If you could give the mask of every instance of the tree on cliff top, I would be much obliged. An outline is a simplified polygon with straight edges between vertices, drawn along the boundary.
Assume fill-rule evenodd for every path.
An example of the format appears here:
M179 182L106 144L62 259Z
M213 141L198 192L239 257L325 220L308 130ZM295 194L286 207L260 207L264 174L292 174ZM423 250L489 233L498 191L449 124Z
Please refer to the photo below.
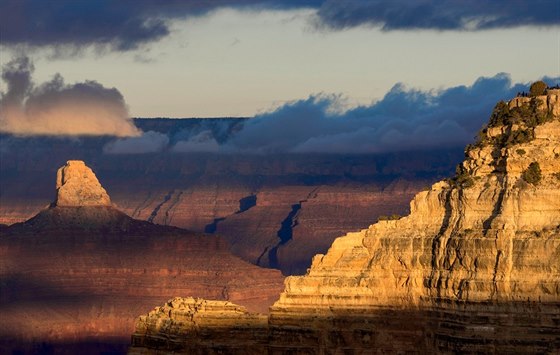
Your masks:
M529 95L533 97L536 96L544 95L546 90L548 86L547 85L544 81L541 80L541 81L534 82L530 87Z

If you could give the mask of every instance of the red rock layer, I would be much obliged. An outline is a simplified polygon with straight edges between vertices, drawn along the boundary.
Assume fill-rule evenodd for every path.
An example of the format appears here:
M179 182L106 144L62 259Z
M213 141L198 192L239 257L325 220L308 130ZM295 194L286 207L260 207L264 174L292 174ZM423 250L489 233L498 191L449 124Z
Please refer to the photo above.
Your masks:
M269 253L280 241L278 234L282 223L290 213L293 205L304 199L317 188L312 186L287 186L275 188L264 188L256 194L256 205L245 212L228 216L217 224L216 232L226 238L230 244L233 253L255 264L270 267Z
M408 182L400 181L395 187L390 186L383 190L364 187L337 187L325 186L317 188L312 195L301 203L301 208L292 220L293 228L293 234L291 240L279 247L277 253L278 267L285 275L296 274L303 274L311 264L311 259L315 254L326 252L334 240L344 232L360 230L367 227L373 220L377 220L380 216L397 214L402 215L408 213L408 202L422 186L421 182Z
M93 340L99 342L111 339L122 344L128 342L135 318L153 306L175 296L192 296L235 301L251 310L266 311L282 289L282 277L279 271L258 268L230 254L226 243L219 237L188 232L177 228L158 226L132 219L110 207L57 207L45 211L26 223L14 225L2 231L0 239L1 318L0 327L0 352L22 350L26 352L32 349L21 344L76 344ZM94 352L101 350L95 346L90 349Z
M262 266L278 268L286 274L304 274L314 254L325 252L335 237L347 231L356 231L366 227L381 214L407 214L408 202L413 193L430 184L441 171L447 170L454 160L442 153L424 154L415 159L405 156L351 156L347 157L312 155L269 156L265 158L259 156L183 155L107 156L94 152L99 143L91 142L90 151L81 151L86 148L61 141L50 142L43 147L48 156L24 142L9 154L0 151L2 162L0 169L0 223L11 224L31 217L47 205L53 198L51 182L57 174L51 167L60 164L53 162L71 151L74 156L91 155L94 169L118 208L134 218L151 221L159 224L176 226L199 232L218 233L226 238L237 255L248 261ZM253 197L254 205L242 206L244 201ZM291 230L291 238L280 237Z

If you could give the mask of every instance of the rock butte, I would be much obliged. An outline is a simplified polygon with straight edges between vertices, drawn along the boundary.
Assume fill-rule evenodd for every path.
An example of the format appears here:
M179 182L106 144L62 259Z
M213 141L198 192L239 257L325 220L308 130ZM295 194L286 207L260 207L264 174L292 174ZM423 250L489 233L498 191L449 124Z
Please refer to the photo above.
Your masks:
M230 305L216 304L212 311L223 313L223 322L218 316L211 325L196 320L204 318L205 308L196 309L189 324L184 324L178 316L189 302L176 299L138 319L130 350L130 354L144 354L168 351L190 353L196 343L196 353L228 351L235 353L386 353L560 353L560 90L549 90L547 95L538 97L536 113L549 114L549 119L534 127L518 122L488 128L479 144L468 147L461 170L468 178L464 184L458 179L438 182L415 196L411 203L411 215L397 220L381 221L357 233L350 233L335 240L326 254L315 256L306 276L294 276L286 278L284 291L272 308L266 324L257 316L250 317ZM533 162L539 164L542 177L538 183L529 183L524 176ZM534 138L505 145L500 143L518 135L523 130L531 131ZM230 348L227 342L210 340L227 337L228 328L235 336L235 342ZM530 102L531 98L516 98L509 102L510 109ZM252 332L237 332L239 323L244 328L252 328Z
M56 185L57 196L54 205L61 207L98 206L111 206L111 201L106 191L101 185L93 172L83 161L75 160L69 160L64 167L59 168L57 172Z
M217 236L207 235L133 219L111 206L109 197L90 168L80 161L70 161L57 172L57 199L50 207L27 221L0 230L0 353L92 353L125 351L134 327L134 319L150 307L178 295L231 300L243 305L252 311L266 312L281 290L283 278L279 271L259 268L232 255L226 242Z

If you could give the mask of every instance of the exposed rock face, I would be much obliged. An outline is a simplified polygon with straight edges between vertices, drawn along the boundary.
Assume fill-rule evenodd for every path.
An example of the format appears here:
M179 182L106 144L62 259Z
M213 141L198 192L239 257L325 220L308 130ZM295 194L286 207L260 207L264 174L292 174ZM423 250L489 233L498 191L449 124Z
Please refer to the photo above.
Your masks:
M219 184L208 186L198 186L154 194L139 207L132 210L131 206L138 206L137 201L126 201L125 209L138 218L151 220L156 223L191 228L221 235L229 242L232 252L243 259L259 266L277 268L285 274L304 274L310 265L312 256L319 252L325 252L337 236L346 231L357 231L368 226L372 218L376 219L381 214L405 214L408 209L408 202L421 187L429 184L425 179L407 181L398 180L386 186L371 183L354 186L343 185L327 186L323 185L259 187L255 192L241 186L224 186Z
M479 144L468 147L463 167L455 179L436 183L429 190L418 193L411 203L411 215L398 220L378 222L365 230L336 239L326 254L316 256L306 276L291 276L286 279L284 292L271 309L268 326L270 350L299 353L385 352L416 353L444 352L491 353L560 353L560 118L557 114L560 100L553 91L538 106L538 111L550 115L535 127L517 120L505 126L490 127ZM540 167L540 179L527 177L532 164ZM515 140L519 130L529 131L528 139ZM249 350L259 345L248 343Z
M560 122L556 115L553 120L536 127L533 140L508 147L486 144L468 149L464 166L473 186L459 186L446 182L437 183L428 191L420 192L411 203L411 215L396 221L380 222L359 233L352 233L335 241L327 254L315 256L310 272L304 277L291 277L286 280L286 289L272 310L271 323L279 325L291 318L300 319L304 313L331 316L346 309L372 314L382 314L385 309L402 309L406 312L417 311L419 323L428 326L420 333L409 332L408 337L428 350L452 351L545 352L560 349L560 191ZM531 163L539 163L543 178L536 186L525 181L521 176ZM399 336L399 332L390 332L385 339L378 339L376 344L389 349ZM555 96L547 99L551 113L560 103ZM511 127L502 127L502 132L513 135ZM494 134L488 130L489 139Z
M367 227L374 220L383 215L405 215L408 211L406 205L418 190L430 183L421 180L413 181L398 180L383 189L375 189L364 187L344 188L325 186L318 187L311 196L300 202L300 208L286 222L291 223L292 238L286 243L280 243L276 252L277 267L286 275L304 274L310 266L312 258L315 254L326 252L334 240L344 232L357 231Z
M136 322L136 333L132 338L133 346L128 354L144 354L143 348L159 348L192 354L222 353L235 354L262 354L266 352L267 338L267 316L249 312L244 308L227 301L209 301L201 299L187 298L174 298L161 307L157 307L145 316L141 316ZM249 352L247 348L247 343L255 344ZM161 332L162 327L166 328L165 337Z
M540 110L550 112L551 115L556 116L560 116L560 105L558 104L560 97L560 89L548 89L546 95L541 95L534 98L539 101L537 101L537 105ZM520 107L530 104L533 98L529 97L516 97L511 100L508 104L509 108Z
M22 352L91 353L112 352L125 348L134 325L134 319L148 308L177 296L191 296L233 301L243 305L252 311L266 312L281 290L283 278L279 271L259 268L232 255L226 242L221 237L196 233L173 227L161 226L131 218L111 206L99 205L59 206L54 204L28 221L0 229L0 353ZM63 172L61 189L72 184L64 193L65 198L73 203L89 203L107 201L100 192L104 191L86 165L70 163ZM81 180L86 185L83 189L77 184ZM85 189L100 193L84 193Z
M304 274L310 265L312 257L319 252L325 252L337 236L346 231L357 231L368 226L370 220L384 214L403 214L407 211L406 204L422 186L422 181L405 182L401 181L382 189L374 185L364 186L284 186L273 188L263 188L254 196L255 205L241 213L234 213L216 223L216 233L224 236L231 245L233 253L254 264L266 267L279 268L285 275Z
M57 194L55 202L55 206L66 207L93 206L110 206L111 202L107 193L101 185L93 172L83 161L75 160L69 160L64 167L59 168L57 172L56 185Z

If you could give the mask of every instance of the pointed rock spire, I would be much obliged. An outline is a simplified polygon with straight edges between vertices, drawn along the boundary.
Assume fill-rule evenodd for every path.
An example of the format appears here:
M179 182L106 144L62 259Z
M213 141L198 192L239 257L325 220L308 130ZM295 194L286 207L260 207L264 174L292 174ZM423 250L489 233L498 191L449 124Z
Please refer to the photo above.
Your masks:
M62 207L99 206L111 206L110 198L105 190L101 185L92 170L86 166L84 162L79 160L69 160L64 167L58 168L56 185L57 193L56 199L54 205Z

